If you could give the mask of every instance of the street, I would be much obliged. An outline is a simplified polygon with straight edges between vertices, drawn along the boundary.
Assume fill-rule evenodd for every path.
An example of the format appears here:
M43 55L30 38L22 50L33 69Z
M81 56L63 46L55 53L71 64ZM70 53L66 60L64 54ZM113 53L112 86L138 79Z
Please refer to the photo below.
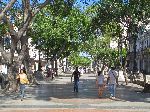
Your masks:
M140 93L143 88L135 84L129 83L128 85L124 85L126 84L121 82L119 83L122 84L117 87L116 95L116 99L113 100L109 98L109 95L108 88L106 87L103 98L98 98L97 89L95 82L95 75L93 74L85 74L80 78L79 87L79 93L74 93L73 90L73 84L71 83L70 74L67 74L67 75L59 77L52 81L47 82L45 81L39 81L40 85L36 86L28 86L26 90L26 97L22 102L18 96L19 93L15 94L4 95L0 94L0 112L20 112L20 111L24 112L28 111L29 112L42 112L40 111L49 112L80 112L84 111L89 112L124 112L122 111L129 112L127 111L132 112L130 111L137 112L149 112L150 110L150 94L148 93Z

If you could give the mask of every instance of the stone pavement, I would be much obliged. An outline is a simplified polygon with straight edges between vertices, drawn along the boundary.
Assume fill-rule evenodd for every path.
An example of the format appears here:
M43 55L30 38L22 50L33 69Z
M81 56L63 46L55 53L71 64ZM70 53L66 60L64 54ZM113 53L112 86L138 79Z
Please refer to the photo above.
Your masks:
M133 109L135 110L127 109L120 109L118 110L114 109L112 110L108 109L110 110L106 109L105 110L101 109L51 109L47 108L45 109L37 108L39 109L35 108L37 109L23 109L25 108L21 109L16 109L10 108L12 109L0 109L0 112L86 112L84 111L89 112L150 112L147 110L146 109L141 111L139 110Z
M20 111L24 112L28 111L37 112L42 112L40 111L47 112L80 112L84 111L89 112L124 112L122 111L129 112L150 112L150 94L148 93L143 93L139 92L143 89L142 87L135 84L129 83L129 85L124 85L124 83L120 82L121 86L117 87L116 99L115 100L109 99L109 94L106 86L104 97L100 99L98 97L97 92L97 88L95 82L95 75L93 74L86 74L81 77L80 82L79 89L79 93L74 93L73 90L73 84L72 84L70 79L70 75L63 76L58 78L53 81L45 82L47 81L39 81L40 85L38 86L28 86L26 92L26 98L22 101L20 101L20 99L17 94L0 95L0 112L20 112Z

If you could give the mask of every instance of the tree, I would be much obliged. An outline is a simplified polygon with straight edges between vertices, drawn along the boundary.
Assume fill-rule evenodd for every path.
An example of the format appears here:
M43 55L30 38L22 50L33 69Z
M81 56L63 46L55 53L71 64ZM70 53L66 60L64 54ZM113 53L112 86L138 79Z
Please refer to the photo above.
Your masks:
M84 30L86 26L85 21L86 23L86 17L79 9L74 7L66 12L65 11L65 16L62 12L55 14L53 10L49 5L42 10L41 11L34 20L34 22L32 25L31 33L30 33L34 44L38 42L39 36L43 41L43 43L41 47L39 48L47 55L47 59L53 62L53 61L62 58L60 59L67 57L72 53L78 50L79 46L83 41ZM67 15L66 13L67 13L69 14Z
M125 3L122 1L113 0L110 0L106 1L102 1L99 5L98 3L97 13L93 20L95 24L99 25L99 26L104 33L106 31L104 27L107 23L109 26L112 22L119 26L117 29L115 28L116 31L111 30L113 31L111 32L116 32L116 33L119 38L120 44L123 42L127 49L128 46L127 45L128 38L132 37L135 41L136 41L138 30L139 24L140 22L145 23L149 19L150 15L149 16L150 9L148 6L150 3L148 0L142 0L144 1L136 0L138 1L131 0L127 3ZM124 30L125 26L127 30L126 29L127 34L128 35L124 36L121 35L125 29ZM113 29L113 28L114 27L110 28ZM135 46L134 49L136 49ZM136 58L137 57L133 58L136 59ZM135 55L136 57L136 54Z
M88 67L91 63L91 59L89 59L89 58L84 56L80 56L79 53L73 53L68 57L70 64L71 62L71 65L75 67L79 66L84 67Z
M0 35L0 51L2 55L3 63L4 65L5 63L8 67L8 74L12 76L17 74L18 71L16 71L13 74L14 68L18 70L18 69L23 62L26 66L29 60L28 45L28 31L32 22L33 19L38 12L44 7L48 4L50 4L50 6L56 9L59 7L61 3L64 3L69 4L70 7L74 2L73 0L67 0L60 2L60 4L54 4L57 2L55 1L46 0L42 3L37 0L31 0L33 1L27 0L23 0L19 2L18 2L15 0L11 0L8 4L7 1L1 1L0 3L1 3L0 5L3 5L2 9L0 9L0 31L2 31L0 34L4 34L2 35ZM3 47L3 38L5 38L5 31L10 38L11 40L9 51L11 52L7 52ZM18 54L18 58L15 58L14 54L16 53ZM6 27L3 27L4 26Z
M2 19L5 15L6 12L11 9L11 8L16 1L17 0L11 0L5 7L2 11L2 9L0 9L1 14L0 12L0 20L2 20ZM1 5L4 4L2 1L0 1Z
M133 40L134 46L134 71L136 71L136 41L138 34L137 36L139 29L140 25L139 23L147 24L150 17L150 9L149 4L150 6L150 1L148 0L136 0L138 1L131 0L126 3L122 1L118 0L109 0L105 1L102 1L94 6L96 8L93 10L97 11L93 14L91 25L92 31L96 30L98 27L101 31L101 32L105 34L105 33L114 34L111 36L115 37L114 36L118 37L120 46L120 50L122 53L122 42L125 46L126 50L128 50L128 44L129 38ZM124 30L125 32L126 30L127 35L122 35ZM124 69L125 71L126 64L124 64ZM126 61L126 56L125 59Z
M115 49L111 49L110 46L110 37L105 35L104 37L102 36L96 38L96 37L85 42L85 43L82 48L83 51L87 52L96 63L96 66L99 66L99 61L100 63L100 64L104 64L104 65L106 64L111 66L118 61L117 56L118 58L117 50Z

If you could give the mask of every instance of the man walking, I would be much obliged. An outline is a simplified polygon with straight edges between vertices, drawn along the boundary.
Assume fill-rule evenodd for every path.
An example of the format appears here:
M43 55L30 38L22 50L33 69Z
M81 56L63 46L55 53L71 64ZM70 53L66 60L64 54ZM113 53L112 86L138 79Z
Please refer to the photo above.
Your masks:
M110 94L110 98L115 99L116 86L117 82L117 74L114 67L111 67L111 69L108 73L107 83L109 87Z
M78 92L78 85L79 81L80 73L78 70L78 67L76 67L76 68L72 75L71 80L72 82L72 77L74 77L74 92Z

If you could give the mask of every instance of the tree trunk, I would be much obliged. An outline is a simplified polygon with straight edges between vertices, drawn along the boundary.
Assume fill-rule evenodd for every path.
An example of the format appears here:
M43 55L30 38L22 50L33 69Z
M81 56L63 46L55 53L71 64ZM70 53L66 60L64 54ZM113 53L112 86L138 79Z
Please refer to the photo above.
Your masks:
M125 80L126 85L128 85L128 81L127 78L128 80L127 75L126 68L124 68L123 73Z
M17 88L16 82L17 84L16 78L17 72L16 74L17 71L15 72L14 70L16 69L17 70L16 67L16 65L14 64L12 64L8 66L8 80L10 84L9 88L6 89L10 90L11 90L11 92L17 91L16 90L16 86ZM8 90L6 90L6 91L7 91Z
M96 74L99 70L98 63L98 59L96 59L95 62L95 67L94 70Z
M144 85L143 83L144 87L146 83L147 78L146 80L146 75L147 74L143 73Z
M15 30L12 23L10 18L7 17L10 16L6 14L16 1L17 0L10 0L7 4L4 9L0 11L0 22L2 19L2 23L7 24L8 24L9 32L9 33L11 37L11 45L10 52L6 52L4 49L4 47L2 41L2 36L0 36L0 51L2 55L3 60L3 64L6 64L8 67L8 72L9 80L11 83L12 88L14 88L15 82L15 75L19 72L18 70L20 66L23 62L24 58L28 55L26 54L28 50L27 47L27 39L23 36L26 36L26 32L34 16L45 6L50 2L49 0L45 0L45 2L41 4L37 7L32 10L30 3L30 1L26 0L22 2L23 7L22 12L23 10L22 16L23 14L23 20L20 26L16 26L18 29L18 31ZM17 43L18 45L20 40L21 42L21 49L18 49L17 47ZM25 64L27 70L28 68L28 60L25 60ZM16 56L15 58L14 54L17 50L18 54L17 60L16 58L15 60ZM26 43L25 41L22 41L22 39L26 39ZM11 14L10 15L11 17Z
M57 59L55 59L55 72L56 74L54 75L58 76L58 70Z
M124 76L126 84L127 85L128 85L128 81L127 78L128 80L126 68L127 64L127 54L125 58L124 56L124 58L123 71ZM126 40L124 43L126 51L128 51L127 46Z

